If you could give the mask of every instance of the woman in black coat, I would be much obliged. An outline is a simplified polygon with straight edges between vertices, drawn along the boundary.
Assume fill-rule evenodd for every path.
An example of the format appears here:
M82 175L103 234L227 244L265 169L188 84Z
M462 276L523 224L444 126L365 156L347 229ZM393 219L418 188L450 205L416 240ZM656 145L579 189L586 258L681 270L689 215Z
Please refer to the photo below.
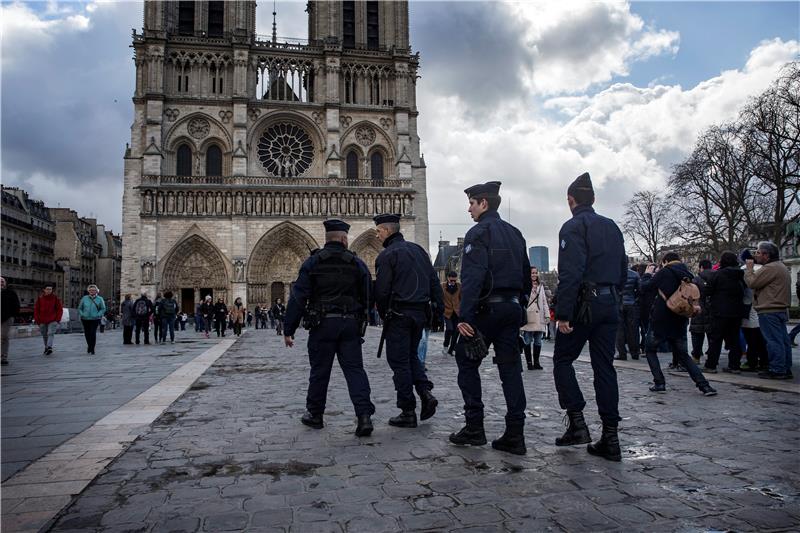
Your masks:
M726 251L721 254L719 263L720 267L709 280L706 286L706 293L709 304L709 346L708 357L705 367L705 371L716 372L722 347L724 341L729 350L729 356L728 367L723 371L735 373L740 373L740 363L742 352L739 338L739 334L744 311L743 301L745 288L744 273L739 267L737 256L732 252Z

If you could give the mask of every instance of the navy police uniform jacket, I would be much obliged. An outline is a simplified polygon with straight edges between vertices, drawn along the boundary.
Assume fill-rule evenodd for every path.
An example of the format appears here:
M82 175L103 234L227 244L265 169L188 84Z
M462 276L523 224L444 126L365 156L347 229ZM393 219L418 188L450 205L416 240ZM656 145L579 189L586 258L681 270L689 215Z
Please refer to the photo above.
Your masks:
M296 282L293 284L284 322L284 336L293 336L299 326L308 301L325 307L325 302L319 299L325 299L326 294L344 298L352 303L343 308L334 308L337 304L323 310L327 312L332 312L352 314L356 316L361 316L369 306L370 298L371 276L365 263L352 252L348 251L342 243L334 242L327 242L322 250L315 251L302 265ZM357 279L349 281L343 276L316 276L319 281L315 281L315 274L319 272L317 268L330 252L343 252L343 256L352 261L358 272Z
M376 259L376 277L374 289L374 299L381 317L385 318L390 305L395 306L405 304L422 304L433 303L436 313L443 314L443 292L437 275L425 250L417 244L405 240L402 234L398 232L389 236L383 243L384 249Z
M459 315L460 321L473 324L481 300L493 294L519 297L522 304L531 292L530 267L525 240L519 230L500 218L498 211L486 211L466 234L462 256L461 278L462 288Z
M558 283L555 316L558 321L573 321L581 282L591 282L597 285L615 286L620 292L628 278L627 256L625 252L623 235L614 221L596 213L591 206L579 205L574 209L572 218L563 224L559 234Z

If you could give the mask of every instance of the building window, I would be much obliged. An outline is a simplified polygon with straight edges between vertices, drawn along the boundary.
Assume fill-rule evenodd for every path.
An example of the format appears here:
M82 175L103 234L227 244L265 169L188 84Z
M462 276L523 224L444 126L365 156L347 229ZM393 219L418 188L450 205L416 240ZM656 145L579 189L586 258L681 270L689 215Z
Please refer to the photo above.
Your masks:
M370 159L371 173L371 177L374 182L382 182L384 178L384 159L381 153L376 151L371 155Z
M207 149L206 156L206 176L222 176L222 150L216 145L212 145Z
M181 176L192 176L192 151L188 144L183 144L178 147L177 154L177 158L176 175Z
M179 1L179 14L178 19L179 27L178 29L180 34L185 35L194 35L195 2L193 1Z
M177 78L177 92L188 92L188 75L179 74Z
M211 66L210 70L212 81L212 93L217 94L223 94L223 85L222 70L217 66Z
M345 0L343 3L343 9L342 13L343 21L343 48L355 48L355 1L351 0L352 1Z
M379 48L379 1L367 1L367 45L368 49L375 50Z
M209 1L208 6L208 15L209 19L208 26L208 37L222 37L224 28L224 1Z
M351 150L346 157L346 180L357 180L359 176L359 160L358 155L355 150Z

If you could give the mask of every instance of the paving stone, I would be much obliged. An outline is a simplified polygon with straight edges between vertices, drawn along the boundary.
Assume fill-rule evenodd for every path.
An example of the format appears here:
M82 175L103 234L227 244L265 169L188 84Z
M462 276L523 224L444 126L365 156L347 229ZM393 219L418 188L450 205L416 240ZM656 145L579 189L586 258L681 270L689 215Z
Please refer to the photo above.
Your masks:
M293 518L293 512L291 508L285 507L260 511L253 513L250 524L253 527L259 528L265 526L269 527L278 526L285 526L287 527L292 524Z
M203 522L203 530L212 532L219 531L238 531L242 530L247 526L249 519L248 513L226 513L207 516Z

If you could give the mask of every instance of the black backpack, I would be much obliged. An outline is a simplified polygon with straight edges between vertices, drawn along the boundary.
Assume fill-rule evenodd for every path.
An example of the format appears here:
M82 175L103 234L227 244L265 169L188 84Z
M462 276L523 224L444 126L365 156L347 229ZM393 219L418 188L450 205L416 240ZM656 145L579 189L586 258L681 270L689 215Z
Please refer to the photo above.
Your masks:
M149 314L148 306L146 300L142 299L138 299L136 303L134 309L136 317L147 317Z

